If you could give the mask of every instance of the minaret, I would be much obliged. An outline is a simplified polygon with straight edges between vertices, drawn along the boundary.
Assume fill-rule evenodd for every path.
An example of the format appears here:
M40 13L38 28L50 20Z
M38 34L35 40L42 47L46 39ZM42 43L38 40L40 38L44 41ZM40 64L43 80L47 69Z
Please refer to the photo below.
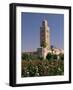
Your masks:
M47 20L45 20L42 22L42 26L40 28L40 46L43 48L45 48L49 50L50 48L50 31Z

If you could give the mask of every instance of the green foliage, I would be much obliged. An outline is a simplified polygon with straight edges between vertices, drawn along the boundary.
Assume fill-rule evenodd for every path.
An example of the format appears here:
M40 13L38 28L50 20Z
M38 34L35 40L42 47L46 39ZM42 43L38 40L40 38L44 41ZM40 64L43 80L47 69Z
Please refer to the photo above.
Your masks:
M22 55L22 60L39 60L37 59L42 60L45 59L43 57L32 54L28 54L24 53Z
M57 55L55 53L53 56L53 59L57 59Z
M34 60L38 59L38 57L32 54L28 54L24 53L22 55L22 60Z
M49 52L46 57L46 59L51 60L52 56L51 52L50 54Z
M59 55L61 60L64 60L64 54L60 53L62 54Z
M22 75L21 73L22 77L26 77L41 76L51 76L60 75L64 75L64 60L63 62L64 58L64 54L61 53L59 56L60 56L60 60L57 60L57 55L56 55L52 53L48 53L45 60L43 60L43 57L39 57L32 54L27 54L23 53L22 56Z
M22 60L29 60L29 55L24 53L23 55L22 53Z
M35 56L30 54L29 57L30 60L35 60L37 58Z
M22 77L26 77L39 76L51 76L60 75L64 75L64 61L62 60L49 60L51 61L47 60L42 61L44 60L39 61L41 60L33 60L32 62L30 61L22 61Z
M28 68L27 68L29 72L30 77L31 76L35 76L36 70L36 69L33 64L29 64Z
M38 59L40 60L44 60L44 58L39 56Z

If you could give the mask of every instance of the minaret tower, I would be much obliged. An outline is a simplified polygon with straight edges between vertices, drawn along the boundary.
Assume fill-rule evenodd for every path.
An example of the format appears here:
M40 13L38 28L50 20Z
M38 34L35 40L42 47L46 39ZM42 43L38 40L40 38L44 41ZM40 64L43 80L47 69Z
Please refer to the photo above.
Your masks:
M40 28L40 46L43 48L45 48L49 50L50 48L50 28L49 28L47 20L45 20L42 22L42 26Z

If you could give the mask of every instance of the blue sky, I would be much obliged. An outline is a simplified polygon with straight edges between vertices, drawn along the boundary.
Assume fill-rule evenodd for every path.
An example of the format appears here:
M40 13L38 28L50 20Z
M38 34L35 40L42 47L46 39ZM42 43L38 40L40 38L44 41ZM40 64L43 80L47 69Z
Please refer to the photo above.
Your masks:
M42 22L44 19L44 18L48 21L48 25L50 28L50 37L51 45L53 45L57 48L61 48L64 49L64 15L62 14L50 14L46 13L48 14L40 13L26 13L22 12L21 17L21 46L22 52L27 51L34 51L38 48L40 47L40 27L42 23Z

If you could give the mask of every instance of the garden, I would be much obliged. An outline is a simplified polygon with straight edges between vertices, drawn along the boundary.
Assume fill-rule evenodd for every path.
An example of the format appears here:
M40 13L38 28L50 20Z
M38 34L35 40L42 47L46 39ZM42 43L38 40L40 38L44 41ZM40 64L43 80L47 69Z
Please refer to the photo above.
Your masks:
M22 77L33 77L48 76L53 76L60 75L64 75L64 56L65 55L61 54L58 56L61 58L57 59L57 55L53 55L50 53L48 53L45 60L41 57L33 56L35 55L23 54L22 56L22 60L21 64L22 66L21 71L22 69L21 73L22 71L21 76Z

